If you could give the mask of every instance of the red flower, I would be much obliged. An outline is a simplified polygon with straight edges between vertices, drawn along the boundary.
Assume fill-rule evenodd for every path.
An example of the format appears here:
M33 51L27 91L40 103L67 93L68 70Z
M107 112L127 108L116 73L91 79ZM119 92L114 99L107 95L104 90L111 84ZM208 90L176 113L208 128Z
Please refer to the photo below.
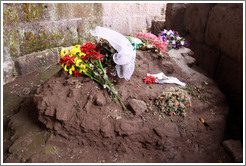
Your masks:
M86 56L82 56L81 58L84 62L84 60L89 60L90 58L87 54Z
M154 84L156 82L156 78L152 76L145 75L144 79L144 83L148 84L152 84L150 83Z
M65 62L62 57L61 59L60 57L60 62L58 63L63 64Z
M63 58L63 59L66 63L67 64L74 64L72 61L74 60L75 56L71 57L69 57L69 54L66 54Z
M92 50L96 49L95 44L92 44L91 42L87 42L80 47L81 52L85 52L87 54L86 52L88 52Z
M105 57L103 55L97 52L95 52L95 55L91 58L94 59L99 59Z
M97 54L97 52L93 50L89 51L86 52L86 53L89 57L93 56Z
M139 86L140 85L136 85L135 88L138 88Z
M78 77L80 75L78 71L75 70L74 72L74 76Z

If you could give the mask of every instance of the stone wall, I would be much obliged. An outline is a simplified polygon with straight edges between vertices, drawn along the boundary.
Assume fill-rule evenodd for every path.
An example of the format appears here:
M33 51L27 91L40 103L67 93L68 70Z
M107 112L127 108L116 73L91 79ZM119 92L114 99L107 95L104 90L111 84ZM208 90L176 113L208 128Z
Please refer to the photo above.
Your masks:
M138 31L151 27L151 21L156 18L164 18L165 13L164 10L165 8L164 3L118 3L116 4L107 3L103 4L103 22L104 26L112 29L116 31L120 32L124 35L129 35Z
M73 45L79 43L84 42L89 39L89 29L93 28L97 25L103 25L101 17L102 13L102 4L71 4L59 3L55 4L51 3L4 3L3 8L3 69L4 77L3 82L6 83L14 79L13 72L17 72L20 76L34 71L37 67L49 65L57 63L59 54L58 47L64 47ZM46 50L50 49L50 51Z
M24 75L33 71L40 67L54 64L58 62L60 48L95 40L90 34L89 31L97 26L103 26L108 27L121 33L127 35L150 27L151 21L154 17L159 16L164 13L163 8L163 3L17 3L4 3L3 7L3 80L4 84L15 79L14 75Z
M179 27L183 27L181 30L183 34L189 40L191 49L194 51L194 55L197 60L199 66L205 70L218 84L221 89L227 96L229 105L231 103L231 109L235 117L233 117L235 122L240 124L242 130L243 118L243 4L230 3L226 4L220 3L219 4L213 3L207 3L203 4L168 4L167 8L166 23L167 21L166 27L169 29L177 29Z

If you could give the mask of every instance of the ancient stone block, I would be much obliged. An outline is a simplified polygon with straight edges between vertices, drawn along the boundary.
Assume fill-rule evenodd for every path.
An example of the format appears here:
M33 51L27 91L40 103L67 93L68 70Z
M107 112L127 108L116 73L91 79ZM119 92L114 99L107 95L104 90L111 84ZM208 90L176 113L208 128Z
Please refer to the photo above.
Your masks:
M207 45L213 46L225 53L226 53L226 55L230 56L239 61L242 61L242 56L243 56L242 52L243 30L243 11L239 4L217 4L210 11L205 34L205 41Z
M54 49L42 51L42 52L33 53L23 56L16 58L15 63L18 73L22 75L27 74L36 70L41 67L43 67L54 64L58 62L59 54L58 50L59 49L55 48Z
M142 16L144 17L132 17L132 22L131 20L132 24L133 25L129 25L132 27L133 32L135 32L135 33L145 29L147 28L147 22L146 17Z
M185 30L191 35L193 39L198 42L202 42L204 37L204 33L206 28L208 16L210 9L215 5L210 3L203 4L199 3L200 4L187 4L184 18L184 22Z
M234 161L239 163L243 162L243 148L241 142L238 140L227 140L222 143L222 144L227 151L229 152L232 157L233 157Z
M18 7L16 4L4 3L3 6L3 24L4 26L9 25L13 25L20 22L21 21L19 17L20 8L18 4Z
M182 3L169 3L167 4L166 15L166 27L169 31L171 29L177 31L182 35L185 33L184 28L184 17L186 8L186 4Z
M70 4L64 3L43 3L43 11L42 20L45 21L58 21L64 19L68 19L69 17L69 10L68 5Z
M93 37L90 33L90 30L95 28L97 26L102 26L102 20L98 19L94 18L96 19L89 19L83 18L82 20L78 20L78 35L79 41L77 41L81 44L85 43L86 42L95 42L97 39Z
M161 32L162 31L163 31L165 27L165 20L152 20L151 27L151 33L155 34L157 37Z
M203 69L207 72L209 76L214 77L216 72L219 61L220 56L221 53L218 51L204 44L196 44L196 46L194 50L197 55L198 55L196 59L197 59L197 65Z
M139 11L140 6L137 4L129 4L121 3L117 4L111 3L106 3L104 4L103 5L103 16L108 17L120 17L124 16L122 17L133 15L135 15L135 13L139 13L135 11Z
M103 26L111 29L120 33L124 35L130 35L132 32L132 22L131 17L121 17L120 19L116 17L104 17L102 18L103 20Z
M19 40L19 35L18 30L11 28L8 27L10 26L6 26L4 27L3 28L3 55L4 61L7 60L9 60L16 57L20 56L20 51Z
M23 26L19 28L19 34L20 50L22 55L28 54L33 52L55 47L60 46L68 46L77 44L78 42L77 21L73 20L67 20L69 21L55 22L45 22L41 23L29 24Z
M12 61L5 61L3 64L3 84L4 84L6 83L14 80L13 73L15 70L14 62Z
M103 11L103 16L108 17L117 17L119 18L123 16L123 17L130 16L134 17L145 16L157 16L161 15L162 10L163 6L163 3L123 3L116 3L118 4L110 3L104 3L103 5L102 3Z
M234 106L233 110L243 110L243 62L238 62L232 59L231 57L221 56L220 61L217 63L219 64L216 71L215 79L224 93L226 94L228 99ZM240 122L240 124L243 124L243 111L241 111L237 113L238 122Z
M164 3L149 3L151 4L146 3L144 4L142 4L146 6L146 10L143 10L146 12L142 12L147 14L145 15L148 15L160 17L161 14L163 17L164 12L163 10L164 6Z
M69 13L69 17L72 18L80 18L85 17L83 18L93 17L93 13L94 9L93 8L93 4L91 3L72 3L68 4Z

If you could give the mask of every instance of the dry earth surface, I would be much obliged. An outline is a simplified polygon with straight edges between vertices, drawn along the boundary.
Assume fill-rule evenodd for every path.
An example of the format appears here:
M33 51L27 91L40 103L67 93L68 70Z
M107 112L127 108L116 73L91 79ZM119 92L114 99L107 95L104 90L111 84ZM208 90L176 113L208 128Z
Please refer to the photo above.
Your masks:
M194 60L190 57L192 51L185 48L179 50L172 50L161 57L150 51L137 51L135 71L129 82L123 79L111 78L115 87L128 110L123 110L121 106L113 101L106 91L98 84L86 77L71 77L56 66L43 72L54 75L44 82L40 82L40 77L34 74L19 78L12 82L4 85L4 163L11 163L27 162L38 163L144 163L205 163L234 162L220 144L224 139L227 115L229 111L225 96L219 90L214 81L194 69ZM175 84L152 84L148 85L143 82L143 77L148 73L155 74L163 71L166 75L175 77L186 83L187 91L191 97L191 104L185 117L161 114L153 101L164 91L171 87L179 87ZM199 119L203 118L210 127L206 127ZM28 84L28 88L23 87Z

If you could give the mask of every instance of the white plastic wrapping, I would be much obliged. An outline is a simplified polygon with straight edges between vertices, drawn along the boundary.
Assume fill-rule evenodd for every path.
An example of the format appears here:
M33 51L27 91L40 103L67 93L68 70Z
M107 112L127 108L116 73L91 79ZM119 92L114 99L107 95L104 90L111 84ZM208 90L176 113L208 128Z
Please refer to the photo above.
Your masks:
M117 53L113 55L113 59L116 64L116 69L118 77L123 78L127 79L125 80L130 80L135 68L135 61L136 53L133 49L133 47L127 38L125 37L121 34L108 28L102 27L97 26L94 30L90 30L91 35L96 36L99 38L97 39L103 38L107 40L118 53Z
M183 82L182 82L176 78L171 76L170 77L166 76L162 71L161 73L155 74L151 74L147 73L148 76L152 76L156 78L156 83L162 84L166 83L170 83L170 84L174 83L180 85L180 86L184 86L187 85Z

